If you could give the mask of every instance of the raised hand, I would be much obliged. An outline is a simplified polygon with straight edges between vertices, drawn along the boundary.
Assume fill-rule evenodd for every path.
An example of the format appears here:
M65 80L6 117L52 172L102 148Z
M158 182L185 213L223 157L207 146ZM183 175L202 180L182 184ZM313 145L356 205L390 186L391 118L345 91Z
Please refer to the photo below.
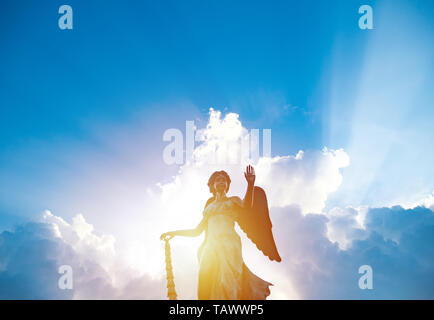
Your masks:
M254 184L255 180L255 172L253 166L249 165L246 168L246 173L245 171L244 175L248 184Z

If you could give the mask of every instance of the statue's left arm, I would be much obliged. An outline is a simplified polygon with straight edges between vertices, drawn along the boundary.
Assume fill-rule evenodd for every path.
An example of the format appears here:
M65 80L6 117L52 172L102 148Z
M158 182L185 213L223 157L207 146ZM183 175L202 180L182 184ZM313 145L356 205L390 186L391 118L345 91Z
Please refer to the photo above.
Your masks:
M244 174L248 184L246 194L243 201L238 198L239 206L240 204L237 222L241 228L257 247L260 250L271 260L274 260L280 262L281 258L276 247L272 231L272 225L269 213L267 198L264 190L258 186L254 186L255 178L255 173L253 167L249 165Z
M253 193L255 178L255 172L253 167L249 165L248 167L247 165L246 171L244 174L245 177L247 182L247 188L245 196L243 202L243 207L246 209L251 209L253 204Z

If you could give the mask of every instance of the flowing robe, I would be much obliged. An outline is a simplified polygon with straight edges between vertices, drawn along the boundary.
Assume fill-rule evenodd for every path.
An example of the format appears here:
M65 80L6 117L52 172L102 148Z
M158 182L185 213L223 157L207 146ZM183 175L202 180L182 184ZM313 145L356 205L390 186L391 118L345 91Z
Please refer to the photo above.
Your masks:
M269 286L272 284L262 279L251 272L244 263L242 256L241 240L234 228L238 213L237 206L231 198L224 201L215 201L209 204L204 210L204 216L207 220L207 229L205 239L198 252L199 264L199 272L198 295L199 300L265 300L270 293Z

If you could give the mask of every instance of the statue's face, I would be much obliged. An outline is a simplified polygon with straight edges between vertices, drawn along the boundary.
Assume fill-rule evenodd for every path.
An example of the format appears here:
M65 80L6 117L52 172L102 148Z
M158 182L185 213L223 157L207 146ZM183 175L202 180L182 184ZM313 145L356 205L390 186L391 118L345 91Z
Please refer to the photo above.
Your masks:
M222 175L218 175L215 180L214 183L214 188L216 191L217 192L226 192L227 188L227 182L226 178Z

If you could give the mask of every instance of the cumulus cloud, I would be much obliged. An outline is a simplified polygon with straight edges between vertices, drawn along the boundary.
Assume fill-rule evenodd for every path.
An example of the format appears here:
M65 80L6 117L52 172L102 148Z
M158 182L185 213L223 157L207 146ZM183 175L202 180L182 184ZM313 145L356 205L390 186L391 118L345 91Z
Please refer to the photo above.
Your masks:
M342 208L336 207L323 213L328 219L327 224L327 236L330 241L338 243L338 244L341 249L345 249L349 248L354 240L358 240L366 238L367 234L366 230L365 221L366 215L369 208L365 207L354 208L350 207Z
M48 211L44 213L41 223L22 224L13 231L5 231L0 234L0 298L35 299L124 299L164 299L166 294L164 271L164 251L158 238L161 233L170 230L195 227L202 217L203 207L210 194L206 184L211 173L216 170L227 170L232 180L229 194L243 196L246 184L242 172L248 163L255 163L258 185L262 186L268 195L274 235L283 260L281 264L269 262L242 233L243 257L251 270L274 285L270 298L352 299L375 298L434 298L434 253L432 248L434 222L431 197L424 200L423 206L382 208L353 207L325 209L328 196L339 188L343 180L342 169L351 163L348 154L342 149L305 150L293 155L282 155L271 157L260 157L257 162L245 149L246 145L254 148L258 146L240 120L237 114L229 113L224 116L211 108L208 126L197 130L198 141L191 161L187 161L170 181L147 189L146 213L141 220L135 219L132 223L140 225L142 237L137 247L131 242L132 261L139 255L146 259L142 271L123 261L126 252L116 252L115 237L98 233L82 214L76 215L70 223ZM198 263L196 253L202 239L177 238L171 241L176 288L180 299L196 299ZM59 265L70 265L74 272L74 290L59 290L57 285L59 277L58 270ZM358 288L359 267L366 264L372 266L374 273L374 290L362 290ZM150 276L152 269L159 271Z
M403 207L410 208L414 208L418 206L422 206L428 208L429 208L432 210L434 210L434 189L431 194L428 195L420 200L405 206Z
M197 130L200 142L193 152L194 161L190 161L181 167L177 175L169 183L159 184L160 192L157 196L170 207L163 211L171 213L178 212L184 207L185 199L190 199L189 203L193 208L189 207L184 210L200 211L209 194L206 183L211 173L216 170L226 170L232 178L231 192L240 195L244 192L245 184L242 172L247 164L255 164L257 183L265 189L268 195L270 206L282 207L291 204L296 204L302 209L303 213L321 213L328 195L336 190L342 182L342 174L340 170L349 165L349 157L343 149L334 150L330 149L300 151L295 155L268 157L262 156L255 160L252 156L257 147L256 140L252 138L252 133L242 126L237 114L229 113L224 116L218 111L210 109L210 119L206 128Z
M257 164L258 178L258 184L264 187L268 192L269 201L272 206L283 207L292 204L296 204L301 208L303 213L321 213L324 207L328 195L336 190L342 182L342 176L340 169L349 165L349 157L343 149L331 150L325 148L321 151L315 150L310 150L305 152L300 151L294 156L288 156L269 158L261 158Z
M82 215L75 216L71 225L61 218L45 211L42 222L31 222L21 225L13 231L5 231L0 234L0 299L160 299L164 297L164 292L160 279L153 279L144 274L140 274L135 270L131 270L120 262L114 250L114 237L107 235L98 235L94 233L93 226L87 223ZM61 265L67 265L72 267L73 290L61 290L58 286L58 282L61 275L58 271Z
M432 210L420 207L406 210L401 207L375 209L364 207L334 208L328 211L324 211L328 196L339 188L343 178L341 169L351 164L349 157L343 149L334 150L324 149L301 151L296 154L271 157L261 157L256 164L257 183L267 191L276 241L283 260L282 264L272 264L258 257L260 253L251 248L243 237L244 257L255 273L274 283L271 298L333 299L430 298L434 297L433 286L426 286L427 281L434 281L434 255L428 244L432 244L432 224L434 217ZM201 218L199 214L195 216L188 213L190 208L200 211L209 194L205 184L212 170L223 169L228 171L233 181L233 194L243 195L245 183L241 174L245 161L230 165L223 163L207 166L206 160L184 164L172 182L160 186L166 206L171 207L167 212L183 212L183 222L172 220L172 226L191 226ZM211 125L204 129L204 136L208 136L196 150L196 160L207 159L218 145L235 144L236 150L241 150L243 138L248 134L236 115L227 115L223 118L219 112L210 110ZM358 286L360 275L358 271L361 265L371 265L374 273L374 290L361 290ZM175 267L187 264L187 250L181 261L174 258ZM188 274L182 273L181 277L191 279L197 270L193 266ZM182 244L172 252L183 251ZM234 135L228 135L229 128L237 128L231 131ZM195 298L193 290L189 298Z
M364 236L354 238L348 249L342 251L337 242L332 242L328 237L327 223L329 219L324 215L303 215L299 207L295 206L274 209L276 239L283 261L276 271L282 279L288 278L301 299L432 299L434 295L434 250L432 246L434 242L434 212L427 208L419 207L407 210L401 207L367 209L364 229L360 229ZM373 270L373 290L361 290L358 286L358 281L361 276L357 271L361 265L370 265Z
M158 185L159 189L151 192L157 204L153 211L158 212L163 222L159 224L164 231L195 227L200 220L205 202L211 195L206 184L211 173L216 170L224 170L228 172L232 181L229 193L243 197L246 185L243 174L246 165L250 163L255 164L258 185L264 188L268 196L270 207L284 207L290 204L297 204L303 214L315 212L320 214L325 205L327 195L337 189L342 180L341 169L349 165L349 158L343 149L335 150L330 149L301 151L294 155L288 155L271 157L263 155L255 160L252 156L256 151L257 141L252 138L252 132L243 126L237 114L229 113L223 116L219 111L211 109L208 125L202 129L197 129L198 142L193 154L193 161L189 161L180 167L178 174L170 182ZM181 298L196 299L197 264L195 252L197 248L191 240L177 238L172 242L172 250L175 278L183 289L178 293ZM251 261L256 259L248 256L258 255L257 249L251 250L249 241L243 237L245 257ZM251 266L253 271L268 272L265 268ZM281 294L275 297L287 297L281 289ZM182 283L183 279L188 279L190 284ZM251 148L246 150L246 145ZM258 265L264 265L263 261Z

